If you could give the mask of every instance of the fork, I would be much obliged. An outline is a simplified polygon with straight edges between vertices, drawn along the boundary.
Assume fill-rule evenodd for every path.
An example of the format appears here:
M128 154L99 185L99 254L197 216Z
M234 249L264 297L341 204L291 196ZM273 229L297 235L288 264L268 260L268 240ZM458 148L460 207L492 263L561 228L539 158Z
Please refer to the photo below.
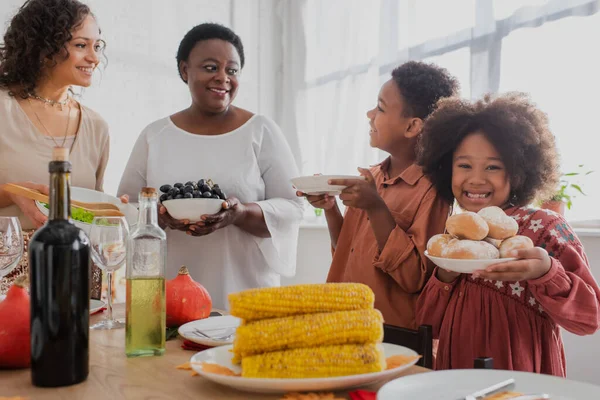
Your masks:
M219 341L224 341L229 339L234 335L235 331L228 335L216 336L210 336L201 331L196 328L191 332L208 339Z

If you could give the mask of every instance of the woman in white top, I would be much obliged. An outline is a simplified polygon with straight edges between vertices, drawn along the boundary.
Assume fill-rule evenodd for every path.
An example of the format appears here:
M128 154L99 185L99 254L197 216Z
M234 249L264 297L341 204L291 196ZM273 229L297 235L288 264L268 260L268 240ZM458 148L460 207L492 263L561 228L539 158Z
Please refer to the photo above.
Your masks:
M295 274L297 236L303 207L289 180L298 173L290 148L278 126L269 119L232 105L238 89L238 75L244 65L244 53L240 38L228 28L217 24L201 24L189 31L180 44L177 56L180 77L189 87L192 100L190 107L151 124L142 132L135 145L117 192L136 199L141 187L148 186L157 188L164 184L211 179L227 194L221 213L204 216L202 221L194 224L173 219L161 205L159 213L160 225L168 227L167 276L172 279L181 265L186 265L194 279L204 285L211 295L215 307L228 309L227 294L252 287L279 286L280 275L289 276Z
M18 216L27 242L33 230L44 224L47 218L36 208L34 201L4 191L2 184L15 183L47 193L49 176L48 167L54 147L66 147L70 149L70 159L73 165L72 185L101 191L109 152L109 138L107 124L98 114L80 104L70 96L70 86L90 87L93 72L98 65L104 43L100 37L100 30L88 6L75 0L30 0L24 4L10 22L0 48L0 216ZM21 264L10 274L0 281L0 294L5 292L16 277L27 273L27 255L23 256ZM101 272L94 269L92 296L98 298L101 281Z

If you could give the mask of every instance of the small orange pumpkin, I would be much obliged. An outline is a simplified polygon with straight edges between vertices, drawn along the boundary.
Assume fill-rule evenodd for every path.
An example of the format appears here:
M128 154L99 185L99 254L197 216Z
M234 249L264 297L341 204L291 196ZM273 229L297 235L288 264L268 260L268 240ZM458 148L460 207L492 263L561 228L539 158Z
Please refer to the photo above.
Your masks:
M169 327L176 327L195 320L206 318L209 316L212 308L212 302L209 292L199 283L194 281L190 275L187 267L183 266L179 269L177 277L166 282L166 325Z
M30 297L27 291L28 282L26 277L21 277L16 279L14 283L8 291L5 299L0 302L0 368L22 368L29 367L30 363Z

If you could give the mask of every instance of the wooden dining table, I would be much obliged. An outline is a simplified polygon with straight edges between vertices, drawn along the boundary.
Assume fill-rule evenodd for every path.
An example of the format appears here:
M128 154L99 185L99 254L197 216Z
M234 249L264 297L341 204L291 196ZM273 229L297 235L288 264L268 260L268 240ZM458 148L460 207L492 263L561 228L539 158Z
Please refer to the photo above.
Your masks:
M283 395L271 395L243 392L219 385L199 376L192 376L190 371L180 370L175 367L188 361L195 352L181 349L182 342L180 338L167 341L165 355L156 357L126 358L125 353L125 329L113 330L90 330L90 366L88 380L76 385L57 388L38 388L31 385L30 369L10 370L0 370L0 397L19 397L31 400L73 400L77 399L94 400L155 400L170 399L189 400L206 399L249 400L262 399L269 400L281 399ZM405 371L402 375L410 375L430 371L422 367L414 366ZM124 305L120 304L114 307L114 317L124 318ZM104 312L90 317L90 325L104 318ZM361 389L377 391L385 382L381 382ZM349 399L348 391L336 392L336 397Z

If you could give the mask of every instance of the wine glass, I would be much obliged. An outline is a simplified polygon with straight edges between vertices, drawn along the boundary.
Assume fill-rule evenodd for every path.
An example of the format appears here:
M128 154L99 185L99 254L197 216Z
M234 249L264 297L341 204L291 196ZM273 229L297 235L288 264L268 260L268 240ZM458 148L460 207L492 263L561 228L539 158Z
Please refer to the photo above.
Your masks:
M10 273L19 263L23 254L23 238L20 223L17 217L0 217L0 278L2 278Z
M107 298L108 306L107 304L108 314L106 319L97 323L90 327L92 329L110 329L123 328L126 324L121 320L114 320L112 314L112 273L122 267L126 259L126 251L129 232L128 223L124 217L95 217L93 221L90 233L91 255L94 262L98 267L107 272L107 287L108 291Z

